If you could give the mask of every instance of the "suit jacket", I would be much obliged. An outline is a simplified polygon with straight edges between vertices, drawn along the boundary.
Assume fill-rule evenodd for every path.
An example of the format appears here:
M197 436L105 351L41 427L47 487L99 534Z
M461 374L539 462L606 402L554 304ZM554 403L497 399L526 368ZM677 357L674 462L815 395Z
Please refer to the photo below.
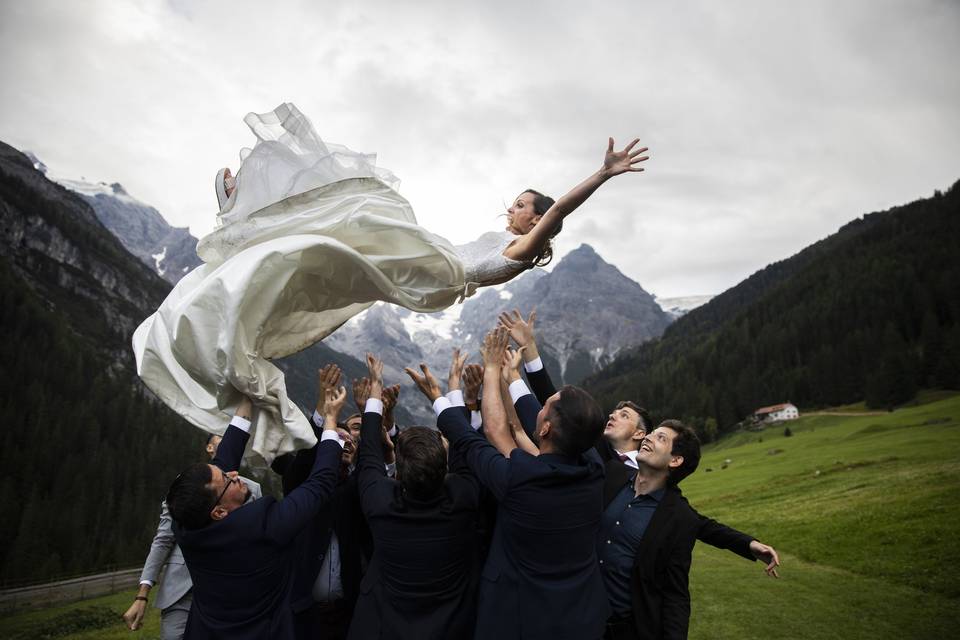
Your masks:
M182 550L194 584L193 601L184 638L228 638L232 639L293 638L293 617L289 602L296 548L295 541L298 535L311 521L334 490L341 449L338 443L327 439L318 445L315 463L310 475L303 484L280 501L267 497L248 503L233 511L224 519L197 530L185 529L174 523L176 538ZM249 435L235 426L229 426L212 462L226 472L237 469Z
M453 447L462 450L469 466L498 501L499 505L491 546L482 574L476 631L477 639L542 638L598 638L602 636L609 610L595 549L602 511L603 468L600 463L584 456L573 458L552 454L533 456L515 448L508 459L473 430L455 406L442 411L438 419L438 425Z
M156 585L162 569L163 573L158 585L154 605L157 609L165 609L180 600L192 587L192 582L181 551L175 540L172 516L171 518L165 499L161 504L161 517L140 577L140 582L148 581ZM240 477L250 490L250 499L258 499L262 497L262 489L256 481Z
M676 486L669 486L652 517L636 552L631 579L632 614L638 637L644 640L686 638L690 612L688 581L692 550L698 537L708 537L712 545L731 550L752 560L749 548L751 538L702 516L692 509ZM606 462L606 476L604 486L604 509L630 480L633 472L617 459Z
M356 639L387 638L426 640L472 637L476 616L476 591L478 576L476 522L480 484L465 465L461 451L451 445L449 469L442 493L430 501L415 500L404 494L398 482L386 476L381 443L381 416L374 412L364 412L362 420L357 474L361 504L374 538L374 553L362 581L349 636Z
M348 476L339 478L331 500L325 503L317 515L300 536L291 599L291 605L295 614L303 613L313 605L313 587L320 571L330 544L332 533L336 533L338 541L341 583L344 593L343 600L351 610L358 596L364 556L369 558L372 548L370 533L361 511L356 471ZM281 468L285 494L292 491L305 480L315 461L317 446L291 454L287 464L273 465L274 469Z

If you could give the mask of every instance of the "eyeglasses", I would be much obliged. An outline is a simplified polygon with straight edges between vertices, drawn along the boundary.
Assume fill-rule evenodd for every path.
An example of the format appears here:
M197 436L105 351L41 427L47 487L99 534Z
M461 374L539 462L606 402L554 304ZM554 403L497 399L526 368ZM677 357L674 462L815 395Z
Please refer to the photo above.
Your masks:
M219 505L223 497L230 486L233 482L239 482L238 478L230 476L224 473L225 482L224 487L213 506L215 507Z

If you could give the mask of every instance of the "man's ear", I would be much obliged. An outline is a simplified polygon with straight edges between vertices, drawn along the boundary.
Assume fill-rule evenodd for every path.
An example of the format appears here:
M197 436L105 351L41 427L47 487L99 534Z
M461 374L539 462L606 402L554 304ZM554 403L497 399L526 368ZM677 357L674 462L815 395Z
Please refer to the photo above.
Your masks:
M552 425L549 419L543 419L540 429L537 434L540 439L549 438L551 435Z
M684 461L684 456L675 455L671 457L671 458L668 464L668 468L677 468L682 465Z
M218 521L224 519L228 514L229 516L229 511L222 505L217 505L211 510L210 515L213 520Z
M645 436L646 436L646 432L641 428L637 428L631 436L631 440L638 442L642 441Z

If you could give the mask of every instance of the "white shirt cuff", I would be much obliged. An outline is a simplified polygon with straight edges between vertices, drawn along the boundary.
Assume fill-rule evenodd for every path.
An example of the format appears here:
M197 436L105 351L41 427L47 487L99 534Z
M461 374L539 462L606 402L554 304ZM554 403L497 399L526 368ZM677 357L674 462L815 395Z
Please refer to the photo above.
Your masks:
M396 466L395 462L393 463L385 463L385 470L387 477L393 478L396 474Z
M433 409L438 417L444 410L453 406L450 402L446 397L441 396L435 400L433 404Z
M462 390L458 389L450 391L446 394L446 397L450 402L452 406L465 406Z
M245 432L249 434L251 426L251 421L245 418L235 415L231 420L229 424L236 427Z
M154 586L154 582L149 580L141 580L138 584L142 585L146 584L152 588Z
M480 411L471 411L471 425L474 430L478 430L482 425L482 417Z
M339 444L341 448L343 448L345 441L340 437L339 433L334 430L324 430L321 435L320 441L333 440Z
M396 424L395 423L387 433L387 435L391 437L391 438L395 437L398 433L398 428Z
M312 416L313 423L318 429L322 429L325 423L324 418L316 409Z
M383 404L381 399L374 398L370 398L366 401L364 412L373 412L383 416Z
M525 383L521 378L512 382L509 386L509 391L513 402L515 403L521 397L531 393Z
M533 360L529 362L525 362L524 365L525 370L529 373L536 372L542 370L544 367L541 357L538 357Z

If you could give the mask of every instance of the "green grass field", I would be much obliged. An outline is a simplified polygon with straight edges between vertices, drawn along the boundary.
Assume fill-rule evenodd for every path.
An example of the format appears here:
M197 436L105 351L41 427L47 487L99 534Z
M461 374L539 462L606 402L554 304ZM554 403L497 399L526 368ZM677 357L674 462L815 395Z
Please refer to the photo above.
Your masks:
M758 432L737 433L706 449L699 471L682 483L691 504L700 511L778 548L783 564L780 580L767 579L760 565L698 543L691 575L692 606L691 639L786 638L892 638L956 638L960 627L960 546L954 530L960 508L960 396L926 395L931 402L881 415L851 416L822 415L802 418L789 424L793 437L783 437L783 424ZM119 619L133 598L134 591L55 608L0 617L0 638L159 638L159 617L153 608L142 632L126 632Z

